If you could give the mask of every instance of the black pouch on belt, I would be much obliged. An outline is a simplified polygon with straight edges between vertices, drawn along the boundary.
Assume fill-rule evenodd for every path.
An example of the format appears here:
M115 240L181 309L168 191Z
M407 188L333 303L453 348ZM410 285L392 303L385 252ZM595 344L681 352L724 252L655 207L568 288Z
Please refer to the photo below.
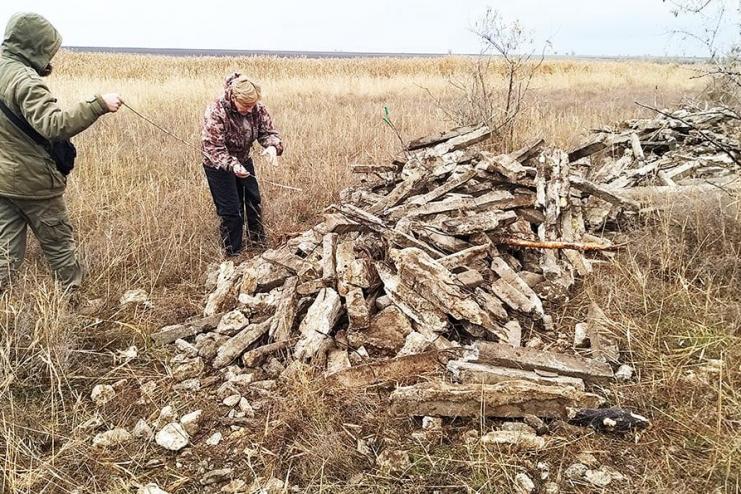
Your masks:
M66 176L74 169L74 162L77 155L76 149L70 140L66 139L49 141L32 128L25 119L21 118L14 113L0 99L0 109L14 125L22 131L37 144L45 148L54 161L59 172Z

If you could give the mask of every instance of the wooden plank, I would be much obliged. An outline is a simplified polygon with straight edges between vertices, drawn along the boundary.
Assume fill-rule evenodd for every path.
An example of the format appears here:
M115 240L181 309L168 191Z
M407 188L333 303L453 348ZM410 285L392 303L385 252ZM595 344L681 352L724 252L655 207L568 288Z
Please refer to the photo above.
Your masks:
M283 286L283 290L269 330L269 335L277 342L289 340L295 320L297 308L297 292L298 278L294 276L286 280Z
M427 174L420 170L412 174L396 186L392 191L387 194L378 202L368 208L369 212L374 214L381 213L387 209L397 205L414 192L420 189L429 179Z
M399 171L399 167L394 164L352 164L351 167L351 172L355 174L367 174L390 173L395 173Z
M309 309L299 328L301 335L294 349L294 359L307 361L316 355L325 339L329 338L342 313L342 306L340 298L336 291L331 288L324 288L318 295L316 299Z
M455 381L465 384L495 384L501 382L507 382L515 380L522 380L543 385L550 385L571 386L581 391L585 391L585 385L582 379L568 376L550 375L544 375L531 371L496 366L462 360L450 360L447 365L447 369L452 375Z
M476 361L500 366L516 368L526 370L544 370L566 376L578 377L587 380L597 381L609 379L613 377L612 369L608 364L591 359L522 347L516 348L504 344L479 341L474 344L474 353Z
M604 400L596 395L582 392L570 386L557 386L536 384L525 381L511 381L494 384L449 384L441 382L429 382L398 388L390 395L392 413L414 416L466 417L522 417L530 415L546 418L567 418L569 409L578 408L593 408L599 406Z
M499 155L494 155L490 153L482 153L482 159L476 167L480 170L484 170L491 173L498 173L513 181L521 180L527 175L527 169L522 164L510 155L505 154Z
M271 263L283 267L292 273L297 275L302 278L305 277L315 279L318 275L317 271L311 263L300 257L287 251L286 249L280 249L278 250L270 250L263 253L262 258Z
M501 331L501 327L492 320L489 313L481 308L473 297L463 291L463 288L456 281L453 274L419 249L408 248L401 250L391 250L390 256L396 265L399 276L404 283L430 302L439 309L457 319L464 320L485 328L502 340L506 342L508 334Z
M272 321L273 320L269 319L264 322L257 324L251 324L221 345L217 350L217 354L212 364L215 369L219 369L225 367L241 355L251 345L269 331Z
M322 246L323 250L322 255L322 278L332 284L337 279L336 264L336 252L339 235L335 233L329 233L323 236Z
M415 139L409 142L407 146L407 151L412 151L436 145L452 138L467 134L478 129L482 125L465 126L459 127L443 132Z
M428 193L421 196L410 201L410 204L414 206L420 206L433 201L441 197L464 184L476 175L476 170L471 169L464 172L459 176L453 179L448 180Z
M595 137L586 143L581 144L573 148L568 154L569 161L573 162L601 151L607 147L607 134L599 134Z
M640 204L632 200L621 198L605 188L592 183L580 177L572 176L570 179L571 184L574 188L592 195L619 207L634 211L638 211L640 208Z
M492 259L491 269L501 278L493 284L496 285L495 294L501 298L500 294L508 293L508 300L502 300L514 309L528 313L534 311L542 317L545 313L543 307L542 302L538 296L516 272L509 267L503 259L496 257ZM521 297L517 294L521 294L528 303L525 303ZM508 286L513 290L506 290Z
M634 157L641 162L645 161L645 155L639 138L636 133L631 133L630 136L631 147L633 152Z
M611 363L618 363L620 354L617 340L608 328L609 320L599 306L595 303L591 303L589 309L587 319L587 337L589 338L591 347L591 353L594 358L601 361Z
M451 271L456 268L465 266L469 266L475 262L484 259L489 254L490 246L488 245L477 245L444 257L437 261L446 268Z
M526 163L533 158L539 154L545 142L543 138L536 138L526 143L521 149L509 154L512 158L520 163Z
M442 253L409 235L398 230L388 227L383 220L376 216L352 205L342 204L344 205L333 205L332 207L353 220L361 223L371 230L381 234L390 241L402 247L416 247L423 250L435 258L443 257Z
M231 292L239 272L235 267L233 261L225 261L220 265L215 289L208 297L204 312L205 317L211 316L221 311L223 305Z
M443 231L448 234L453 235L464 236L479 233L493 231L512 223L517 219L516 213L509 211L503 212L494 210L463 217L447 219L442 222Z
M259 366L265 358L286 348L293 343L293 340L285 340L261 346L252 350L245 352L242 356L242 362L245 367L252 368Z
M427 352L378 361L353 367L328 376L326 382L330 385L351 388L363 387L385 383L407 382L414 381L423 376L442 371L448 359L454 358L459 353L452 351L429 351Z
M150 335L152 339L156 344L169 344L175 342L176 340L190 337L216 329L221 319L225 313L222 312L208 317L200 318L181 324L171 325L163 327L158 331Z
M485 208L502 209L511 204L515 197L509 191L493 191L482 196L478 197L464 198L433 202L412 210L404 215L410 217L415 217L438 214L453 211L467 211ZM390 219L397 219L401 217L391 214Z
M448 325L448 320L444 313L426 299L421 296L411 288L403 283L400 277L392 273L390 269L381 263L376 263L376 269L384 286L385 293L391 300L402 312L419 325L429 329L434 332L446 332Z

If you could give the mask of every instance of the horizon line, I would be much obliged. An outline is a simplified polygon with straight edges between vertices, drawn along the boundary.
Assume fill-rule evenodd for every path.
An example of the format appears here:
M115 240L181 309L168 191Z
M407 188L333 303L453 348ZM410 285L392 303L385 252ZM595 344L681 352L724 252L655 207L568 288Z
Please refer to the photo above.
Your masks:
M398 52L355 51L289 50L254 50L232 49L192 48L166 48L132 47L76 46L62 46L62 48L73 52L88 53L113 53L176 56L210 56L215 57L264 56L284 58L426 58L438 58L451 56L472 57L480 56L480 53ZM553 54L545 55L546 59L558 58L563 59L593 59L600 60L642 59L655 60L686 61L697 62L707 60L707 57L695 56L689 56L649 55L583 55L573 53L569 54Z

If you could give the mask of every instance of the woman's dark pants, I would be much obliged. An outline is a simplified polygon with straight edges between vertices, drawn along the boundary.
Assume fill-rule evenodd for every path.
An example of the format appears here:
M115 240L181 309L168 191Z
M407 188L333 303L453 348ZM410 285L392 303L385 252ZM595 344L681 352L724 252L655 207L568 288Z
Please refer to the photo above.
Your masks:
M243 165L251 175L246 178L238 178L233 172L204 166L204 168L209 186L218 215L221 219L220 232L227 255L237 255L242 249L243 228L246 223L250 241L262 244L266 240L262 224L260 194L253 163L250 159Z

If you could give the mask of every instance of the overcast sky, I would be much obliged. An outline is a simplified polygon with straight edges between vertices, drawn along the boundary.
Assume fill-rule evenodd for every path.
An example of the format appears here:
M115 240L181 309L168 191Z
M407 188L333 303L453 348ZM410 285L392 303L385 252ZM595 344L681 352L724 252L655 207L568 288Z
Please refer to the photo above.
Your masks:
M596 56L704 56L707 51L697 43L685 42L670 33L679 29L701 34L708 21L699 16L672 16L670 5L659 0L382 0L270 0L266 1L182 0L175 2L132 0L123 1L3 0L0 4L0 22L4 23L16 11L35 11L47 17L61 31L66 46L239 49L252 50L339 51L452 53L478 53L481 44L470 30L490 5L508 19L517 19L534 34L540 44L547 38L552 42L552 53ZM727 45L737 34L738 0L714 0L729 5L720 42Z

